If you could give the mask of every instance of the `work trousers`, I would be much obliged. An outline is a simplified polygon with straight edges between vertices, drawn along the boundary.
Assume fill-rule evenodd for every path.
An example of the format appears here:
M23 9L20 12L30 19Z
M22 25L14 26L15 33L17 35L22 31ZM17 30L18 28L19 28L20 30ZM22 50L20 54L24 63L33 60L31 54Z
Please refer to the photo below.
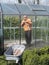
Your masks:
M27 30L29 31L25 31L25 36L26 42L29 46L31 43L31 30Z

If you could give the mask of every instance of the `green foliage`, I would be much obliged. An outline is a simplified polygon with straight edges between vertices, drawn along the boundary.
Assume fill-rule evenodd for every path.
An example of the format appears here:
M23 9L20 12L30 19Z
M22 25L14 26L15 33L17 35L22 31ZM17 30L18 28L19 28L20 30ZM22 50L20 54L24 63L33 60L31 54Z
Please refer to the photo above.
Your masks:
M20 22L18 17L7 17L9 16L5 17L4 18L3 26L7 27L11 27L9 26L13 27L20 26Z
M11 60L13 61L8 61L8 64L7 63L7 59L6 61L5 56L0 56L0 65L17 65L15 62L16 61Z
M0 65L7 65L7 63L4 56L0 56Z
M33 23L32 25L34 28L32 29L32 35L34 40L36 36L36 39L41 39L42 38L43 40L46 40L46 37L47 37L47 39L49 41L49 18L40 16L40 17L37 17L37 19L36 22L34 22L34 18L33 18L33 21L32 21ZM4 27L10 27L11 26L11 27L20 27L20 20L19 20L19 17L17 16L16 17L12 16L10 17L10 16L8 17L8 16L6 16L4 17L3 24ZM10 29L6 29L4 30L4 37L5 39L10 39L10 36L11 36L11 39L14 39L14 29L11 29L11 32L10 32ZM18 39L19 36L20 36L20 28L15 29L15 38ZM24 32L23 29L21 29L21 37L22 37L22 39L24 39ZM37 28L37 27L41 27L41 28ZM35 26L36 26L36 29L35 29ZM48 25L48 27L47 26ZM44 27L42 28L42 27ZM44 28L46 28L44 29ZM31 18L31 17L30 17Z
M40 57L40 55L49 54L49 47L45 47L43 48L39 49L35 52L39 55Z
M9 29L5 30L4 31L4 39L9 39L10 37L10 33Z
M49 65L49 47L45 47L40 49L26 50L24 52L22 58L23 65Z
M18 17L9 17L8 16L4 17L4 19L3 26L6 27L20 27L20 21ZM4 32L4 39L10 39L11 36L11 39L14 39L14 29L12 29L8 28L10 29L5 29ZM18 38L20 35L19 36L20 29L18 28L16 29L15 30L15 38L18 39Z
M49 65L49 55L47 54L43 54L45 55L41 55L40 58L39 63L40 61L40 65Z

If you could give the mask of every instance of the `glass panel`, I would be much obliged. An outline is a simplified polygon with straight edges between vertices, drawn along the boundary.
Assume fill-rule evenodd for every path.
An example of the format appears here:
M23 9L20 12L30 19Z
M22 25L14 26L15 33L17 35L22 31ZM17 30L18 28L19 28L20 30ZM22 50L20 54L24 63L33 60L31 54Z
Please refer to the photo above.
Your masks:
M16 4L10 4L12 5L8 4L0 4L2 5L3 13L4 14L19 14L19 13L15 5Z
M10 19L11 23L11 27L17 27L21 24L19 24L20 22L18 17L13 17L11 18Z
M30 5L32 9L33 10L38 11L43 10L41 11L45 11L45 8L43 6L39 5Z
M46 17L46 16L37 16L35 21L35 17L32 16L33 17L29 16L30 19L32 20L32 43L35 43L35 40L37 44L36 44L37 46L42 46L42 44L44 44L44 43L49 41L49 17ZM9 27L7 29L4 29L4 38L9 40L15 40L19 44L20 43L20 21L19 18L17 16L16 17L12 17L12 16L8 18L5 18L5 22L6 22L6 19L8 19L7 21L8 21L8 23L4 23L4 25L5 27ZM21 28L21 43L24 44L26 43L26 40L25 40L25 32L24 32L23 28ZM23 19L23 17L22 18ZM9 19L10 18L10 19ZM44 42L43 41L44 41ZM35 45L35 44L34 45Z
M5 16L4 19L4 25L3 23L4 27L4 40L5 42L4 43L10 43L15 44L17 42L19 45L20 35L20 21L18 16ZM8 45L9 44L7 44L7 45Z
M9 27L10 25L10 18L8 17L4 17L3 27L4 26L5 27Z
M49 15L49 13L46 11L35 11L36 15L40 16L40 15L44 16L42 15Z
M1 4L2 5L2 9L3 9L3 14L10 14L10 15L13 14L13 15L20 14L20 13L24 15L24 14L27 14L27 15L38 15L39 16L39 15L49 15L48 11L49 12L49 7L48 6L42 6L42 5L28 5L29 6L22 4L21 5L20 4L15 5L15 4ZM19 8L17 9L17 8ZM19 13L19 12L21 12ZM31 11L32 10L32 11Z
M32 29L32 35L34 41L35 39L35 28Z
M15 39L18 40L19 40L20 36L20 33L19 28L17 29L15 29Z
M48 42L49 40L49 29L48 31Z
M4 32L4 39L6 40L10 40L10 30L9 29L5 29Z
M32 20L32 32L31 36L32 40L31 41L32 43L35 38L35 33L34 26L35 28L34 24L35 26L34 21L34 17L32 16L28 16L28 18ZM21 42L22 44L26 44L26 41L25 32L22 26L21 31ZM22 15L22 19L23 21L23 17Z
M31 10L27 5L16 5L18 9L21 13L21 14L25 14L28 15L26 14L30 15L34 15L34 12L32 11Z
M26 44L25 35L24 29L22 27L21 29L21 44Z
M46 30L42 30L42 38L45 42L46 40Z
M35 33L36 37L36 39L41 39L41 29L36 29Z
M4 25L3 23L4 27L17 27L21 24L19 24L20 22L18 16L13 17L11 16L12 17L5 16L4 19L4 23L3 21Z
M0 30L0 37L1 35L1 28Z
M15 39L17 44L20 44L20 31L18 27L16 30L15 28Z
M14 30L12 28L10 31L10 39L12 40L13 39L14 41Z
M49 27L49 16L48 18L48 29Z
M30 7L35 14L33 14L38 16L43 15L41 16L45 15L49 15L48 11L49 13L49 7L48 6L36 5L30 5Z
M49 37L49 34L48 36L49 33L48 34L49 31L49 23L48 25L49 21L49 18L46 16L37 16L36 18L36 22L33 22L33 26L37 28L34 28L33 31L33 35L35 38L36 43L36 47L41 47L47 45L47 43L49 40L48 41Z

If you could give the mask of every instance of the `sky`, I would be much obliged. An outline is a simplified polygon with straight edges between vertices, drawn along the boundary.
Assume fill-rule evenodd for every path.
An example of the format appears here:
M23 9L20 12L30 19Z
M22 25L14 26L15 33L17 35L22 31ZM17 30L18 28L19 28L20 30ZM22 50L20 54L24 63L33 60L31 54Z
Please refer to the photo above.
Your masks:
M8 2L13 3L18 3L18 0L0 0L1 3L10 3ZM44 0L40 0L41 4L44 4L42 3L46 4L46 1L48 2L48 0ZM28 1L34 1L32 0L25 0Z

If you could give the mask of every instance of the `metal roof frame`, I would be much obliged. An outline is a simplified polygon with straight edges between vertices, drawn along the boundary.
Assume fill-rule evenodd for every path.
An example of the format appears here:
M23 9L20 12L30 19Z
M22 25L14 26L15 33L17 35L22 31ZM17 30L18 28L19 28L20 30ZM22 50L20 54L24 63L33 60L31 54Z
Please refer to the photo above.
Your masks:
M0 7L2 7L2 11L1 9L3 15L10 15L8 16L13 15L20 15L18 16L22 15L35 16L49 16L49 6L38 5L34 5L30 4L32 5L29 5L25 4L27 5L23 4L0 4L1 6Z
M49 16L49 8L48 10L49 6L36 5L31 5L21 4L1 4L1 6L0 6L2 9L1 8L2 14L3 15L10 15L8 16L13 15L11 16L15 15L13 16L18 15L19 16L20 22L21 24L21 17L22 15L35 16L35 23L36 21L36 16ZM20 27L20 45L21 43L21 25ZM35 47L36 45L36 37L35 39ZM36 25L35 27L35 33L36 31ZM35 10L33 7L35 6ZM37 10L37 8L38 8L38 9ZM42 9L39 9L40 8ZM43 10L43 8L44 8L44 9ZM41 15L41 13L42 13L42 14ZM36 35L35 34L35 36L36 36Z

